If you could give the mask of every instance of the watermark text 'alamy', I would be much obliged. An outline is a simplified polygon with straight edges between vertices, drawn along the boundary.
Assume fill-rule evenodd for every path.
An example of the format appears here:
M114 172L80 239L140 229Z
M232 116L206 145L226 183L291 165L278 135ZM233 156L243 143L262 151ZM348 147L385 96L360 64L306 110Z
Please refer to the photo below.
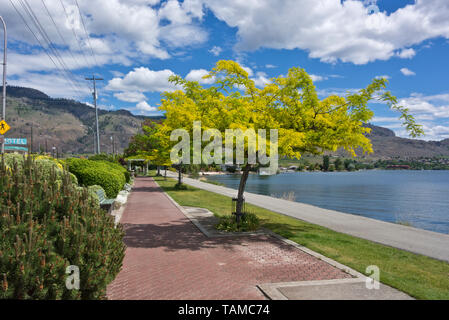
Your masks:
M223 164L223 150L225 154L224 159L226 165L240 164L245 164L245 148L247 151L247 164L254 164L269 165L271 172L276 172L278 165L278 129L270 129L269 144L269 156L267 153L267 129L257 129L257 135L253 128L249 128L244 131L240 129L226 129L224 134L225 138L225 144L223 149L222 133L217 129L211 128L207 129L202 132L201 125L201 121L193 121L193 139L191 139L189 132L183 128L172 130L170 137L170 141L180 141L171 149L170 156L171 162L175 164L199 164L203 163L208 164ZM203 142L210 142L202 148ZM236 158L234 163L234 149ZM190 151L193 150L193 157ZM191 149L191 140L193 145ZM245 145L245 138L247 143Z

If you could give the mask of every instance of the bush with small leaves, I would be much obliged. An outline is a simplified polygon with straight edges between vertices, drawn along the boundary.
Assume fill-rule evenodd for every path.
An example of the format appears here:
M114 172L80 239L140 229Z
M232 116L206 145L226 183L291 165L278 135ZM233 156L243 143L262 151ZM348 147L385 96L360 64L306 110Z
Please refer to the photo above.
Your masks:
M106 286L114 279L121 267L124 255L123 232L120 226L115 226L113 217L101 210L89 194L86 188L80 188L73 184L70 175L64 170L60 181L55 168L51 169L48 177L44 172L42 164L29 157L23 161L20 169L17 160L7 169L2 156L0 167L0 299L101 299L105 297ZM69 290L66 286L66 268L70 265L79 266L80 285L79 290Z
M220 216L218 224L215 227L217 230L229 232L244 232L253 231L257 230L260 226L260 221L258 217L253 213L248 212L242 215L241 220L239 224L237 224L236 219L234 215L228 215Z

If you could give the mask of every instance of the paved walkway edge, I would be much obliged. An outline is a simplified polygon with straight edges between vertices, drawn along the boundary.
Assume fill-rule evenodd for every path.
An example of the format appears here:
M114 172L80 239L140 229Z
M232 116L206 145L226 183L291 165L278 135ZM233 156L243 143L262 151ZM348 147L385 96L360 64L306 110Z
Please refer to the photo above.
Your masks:
M289 300L286 296L279 291L280 286L283 288L288 287L296 287L314 285L321 285L338 284L355 283L359 283L367 281L361 278L353 278L351 279L341 279L325 280L303 281L290 282L274 283L268 283L257 285L258 288L268 297L272 300Z

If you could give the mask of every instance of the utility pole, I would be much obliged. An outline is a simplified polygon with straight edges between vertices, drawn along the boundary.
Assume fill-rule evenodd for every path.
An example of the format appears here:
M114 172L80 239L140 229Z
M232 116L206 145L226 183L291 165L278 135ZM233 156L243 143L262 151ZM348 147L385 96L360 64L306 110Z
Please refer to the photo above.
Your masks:
M7 65L7 33L6 24L3 18L0 15L0 19L3 25L4 33L4 47L3 68L3 84L2 111L2 120L6 119L6 73ZM5 142L3 141L1 148L1 153L3 154L4 152Z
M94 105L95 109L96 123L97 145L97 153L100 154L100 142L99 129L98 116L97 101L96 82L98 80L105 80L102 78L96 78L94 74L92 78L87 78L86 76L85 80L92 81L93 81L93 90L94 88L93 95Z

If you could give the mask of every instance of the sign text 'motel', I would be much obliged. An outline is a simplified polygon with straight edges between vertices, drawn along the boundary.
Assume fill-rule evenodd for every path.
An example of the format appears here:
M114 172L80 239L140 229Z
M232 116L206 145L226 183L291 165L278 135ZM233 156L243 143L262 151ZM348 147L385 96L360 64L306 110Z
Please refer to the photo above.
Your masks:
M5 138L5 145L27 145L27 139L25 138Z

